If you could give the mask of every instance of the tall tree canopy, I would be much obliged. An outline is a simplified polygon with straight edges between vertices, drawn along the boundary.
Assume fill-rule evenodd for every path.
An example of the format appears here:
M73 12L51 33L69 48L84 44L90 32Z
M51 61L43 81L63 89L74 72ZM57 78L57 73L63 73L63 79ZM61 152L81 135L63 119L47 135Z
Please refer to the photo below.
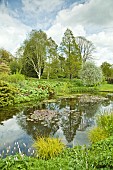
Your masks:
M111 65L111 64L107 62L103 62L101 66L101 68L106 79L107 78L113 77L113 65Z
M75 40L75 38L71 30L69 29L67 29L64 34L63 39L62 37L62 41L60 45L60 50L61 54L67 59L65 61L67 74L69 75L70 79L74 76L77 76L77 73L80 67L81 63L81 56L79 48Z
M77 36L79 37L76 37L76 41L80 50L80 51L82 58L83 63L84 63L89 60L92 59L93 59L92 53L94 52L95 48L92 42L88 40L84 37L81 36Z
M44 65L46 57L46 51L47 41L47 37L46 32L45 34L42 30L36 31L37 30L32 30L28 37L28 39L24 41L23 47L21 47L21 49L23 52L23 59L25 63L25 67L26 65L30 68L31 66L36 73L39 79L40 79L41 76L44 68Z
M57 50L58 46L52 38L51 37L47 40L47 44L46 57L46 71L45 69L47 76L48 80L52 74L56 74L58 69L58 57Z

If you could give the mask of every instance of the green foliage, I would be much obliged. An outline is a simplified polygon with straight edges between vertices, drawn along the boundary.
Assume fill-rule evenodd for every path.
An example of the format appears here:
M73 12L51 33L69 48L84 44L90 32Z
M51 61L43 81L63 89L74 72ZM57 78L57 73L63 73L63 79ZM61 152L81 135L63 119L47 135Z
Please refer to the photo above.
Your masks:
M8 65L10 65L8 64L12 61L13 57L12 54L8 51L2 48L0 48L0 63L2 63L2 62Z
M109 84L105 83L103 84L98 87L99 89L99 91L109 92L113 92L113 84Z
M0 80L7 81L9 76L9 74L5 72L4 72L0 74Z
M86 62L83 66L80 72L80 77L82 80L84 84L84 85L88 86L92 86L100 84L102 81L103 77L101 69L94 64L95 63L90 62Z
M89 134L89 138L92 143L94 143L106 138L112 135L113 137L113 113L105 113L103 114L98 116L97 119L97 127L95 127L91 130L90 130Z
M112 169L113 169L113 136L110 137L104 140L98 142L92 145L89 149L89 155L90 153L89 157L90 155L88 162L91 161L89 162L93 165L92 166L97 168L98 169L102 168L107 170Z
M64 148L65 145L57 138L43 137L37 137L37 141L35 141L34 146L36 149L37 153L37 157L42 158L40 159L45 159L45 160L58 156L58 154L60 154Z
M6 64L2 62L1 64L0 62L0 74L5 73L10 74L10 67Z
M16 59L10 62L10 69L12 74L14 74L18 72L21 72L22 66L21 60L18 60Z
M62 41L60 45L60 51L61 55L65 55L66 56L65 59L66 57L65 62L65 67L64 69L67 75L67 78L68 76L71 80L72 77L78 76L78 70L80 70L82 61L81 58L80 50L77 44L76 43L75 37L74 36L71 30L69 29L67 29L64 34L63 39L62 37Z
M113 69L111 64L106 62L103 62L101 66L101 68L105 77L106 78L113 77Z
M10 75L7 77L7 81L11 83L19 83L25 80L25 76L17 72L14 74Z
M17 72L14 74L8 75L10 74L4 73L0 74L0 80L1 80L11 83L20 83L24 81L25 80L25 76Z
M1 98L0 103L0 107L3 107L8 105L12 105L14 102L15 94L16 94L18 90L9 84L5 82L0 80L0 100Z
M97 123L98 127L104 128L103 129L105 130L109 136L113 135L113 113L112 112L110 113L104 113L104 114L99 116L97 120Z
M32 170L36 169L43 170L49 170L53 169L58 170L62 169L63 170L97 170L99 169L104 170L108 170L113 169L113 138L111 135L111 137L101 141L94 144L89 147L83 146L77 146L73 148L67 148L63 150L62 149L62 153L55 157L51 159L47 160L43 160L39 158L29 157L21 155L19 155L9 156L4 159L0 159L0 169L3 170L9 169L16 170L20 169L24 170L25 169Z
M24 42L22 47L21 47L23 55L22 56L24 62L23 65L24 65L23 69L25 70L26 64L29 65L29 68L32 67L33 71L36 72L38 78L40 79L41 76L43 72L46 58L47 41L47 37L46 33L41 30L37 31L36 30L32 30L29 35L27 39Z
M103 140L107 138L108 136L107 132L103 129L99 127L95 127L91 130L90 130L89 134L89 138L92 143L95 143L101 140Z

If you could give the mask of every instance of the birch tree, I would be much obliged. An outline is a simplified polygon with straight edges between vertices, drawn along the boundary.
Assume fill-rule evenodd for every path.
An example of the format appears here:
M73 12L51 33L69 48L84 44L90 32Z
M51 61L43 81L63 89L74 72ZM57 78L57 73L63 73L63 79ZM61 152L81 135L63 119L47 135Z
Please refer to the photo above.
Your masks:
M37 75L40 80L43 71L46 58L46 51L47 41L47 37L46 33L42 32L44 31L38 30L40 31L32 30L27 40L24 41L24 53L23 51L24 62L28 63L33 68Z

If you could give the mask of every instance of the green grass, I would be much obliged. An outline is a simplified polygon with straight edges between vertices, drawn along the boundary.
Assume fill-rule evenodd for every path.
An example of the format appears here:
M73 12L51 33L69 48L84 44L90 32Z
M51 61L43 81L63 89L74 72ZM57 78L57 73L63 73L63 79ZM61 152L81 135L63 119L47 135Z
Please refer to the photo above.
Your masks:
M102 84L101 86L100 84L99 91L102 92L113 92L113 84Z

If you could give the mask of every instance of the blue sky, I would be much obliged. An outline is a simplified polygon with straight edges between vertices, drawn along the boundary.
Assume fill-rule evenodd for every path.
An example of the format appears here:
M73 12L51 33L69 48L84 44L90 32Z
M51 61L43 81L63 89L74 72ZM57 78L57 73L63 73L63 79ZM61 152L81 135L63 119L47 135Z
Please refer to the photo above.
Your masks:
M113 65L113 0L0 0L0 48L4 48L14 54L19 46L20 46L27 36L29 32L33 29L37 29L37 30L41 29L47 33L48 37L52 37L56 42L58 44L60 44L61 40L66 28L70 28L73 32L75 36L85 36L89 40L93 42L96 48L95 54L93 54L95 58L95 62L99 65L105 61L109 62Z

